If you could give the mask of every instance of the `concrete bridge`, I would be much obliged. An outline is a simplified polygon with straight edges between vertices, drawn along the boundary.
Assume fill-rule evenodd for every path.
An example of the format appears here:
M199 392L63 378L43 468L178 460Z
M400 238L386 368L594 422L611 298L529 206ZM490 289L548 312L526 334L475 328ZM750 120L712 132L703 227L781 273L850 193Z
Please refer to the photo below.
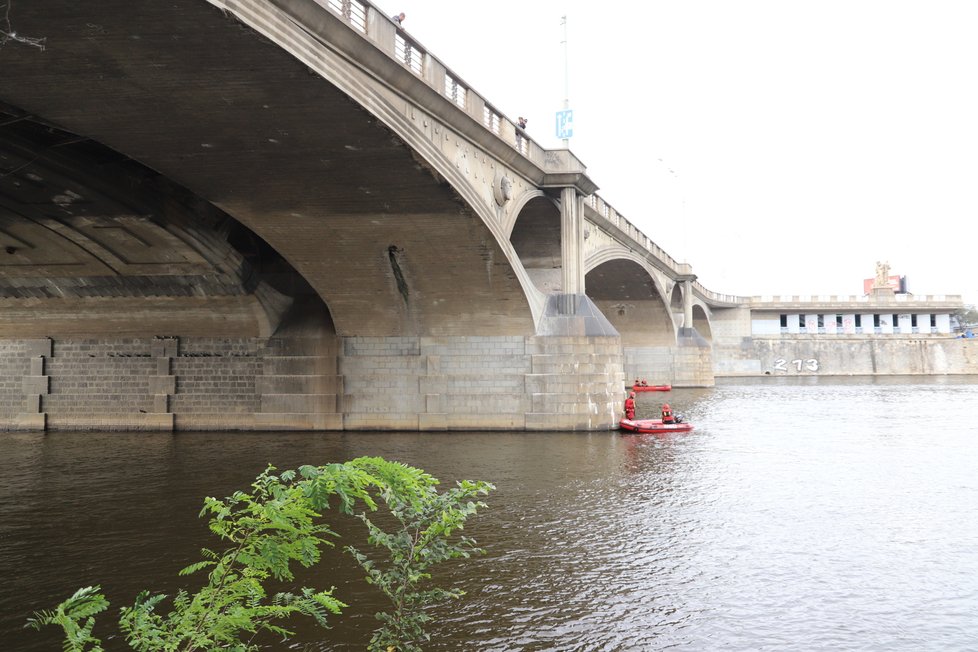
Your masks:
M713 384L713 332L730 318L743 324L745 299L713 293L699 284L689 264L679 264L599 196L583 164L568 150L543 150L504 114L372 5L355 0L129 0L15 0L8 4L10 28L0 39L0 428L608 429L618 422L626 377L691 386Z

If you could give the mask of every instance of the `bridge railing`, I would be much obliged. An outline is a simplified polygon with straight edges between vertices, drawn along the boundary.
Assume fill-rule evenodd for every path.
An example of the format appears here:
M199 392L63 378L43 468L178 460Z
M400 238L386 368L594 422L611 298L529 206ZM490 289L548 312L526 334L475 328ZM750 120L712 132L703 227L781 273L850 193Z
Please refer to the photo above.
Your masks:
M420 80L441 94L493 134L541 169L546 168L548 161L552 162L553 153L537 144L522 128L475 91L458 75L414 39L395 21L371 3L363 0L314 0L320 5L339 17L402 65ZM691 274L691 265L677 261L596 193L585 198L587 205L678 275ZM697 284L697 291L707 299L728 303L747 299L714 293Z
M530 138L525 131L470 87L464 80L407 33L402 27L371 3L360 0L314 0L317 4L333 13L370 40L393 59L401 64L423 82L444 96L460 109L479 122L491 133L501 139L526 158L542 168L546 157L546 150Z
M412 40L398 32L395 36L395 58L402 63L417 76L421 77L423 75L424 67L425 52Z
M749 298L750 304L758 307L768 304L776 306L788 304L833 304L837 305L850 304L870 304L879 305L882 300L871 295L774 295L772 296L753 296ZM942 303L957 304L962 303L962 295L925 295L895 294L883 300L888 303Z
M593 194L585 199L585 204L594 210L597 215L606 220L648 251L678 275L687 275L692 274L692 267L687 263L680 263L671 256L597 194ZM710 290L697 281L693 281L693 291L711 304L744 305L751 299L742 296L718 293Z
M368 6L365 4L356 0L325 0L326 6L345 20L353 27L363 34L367 34L367 16ZM322 5L322 1L317 0L318 3Z
M718 293L707 289L697 281L693 281L694 292L698 294L712 304L724 304L729 306L744 305L748 303L750 298L736 295Z
M598 217L603 219L616 228L657 258L667 267L674 271L678 275L691 274L691 266L687 263L681 263L677 261L622 215L601 197L595 193L585 198L585 205L591 208L596 213Z

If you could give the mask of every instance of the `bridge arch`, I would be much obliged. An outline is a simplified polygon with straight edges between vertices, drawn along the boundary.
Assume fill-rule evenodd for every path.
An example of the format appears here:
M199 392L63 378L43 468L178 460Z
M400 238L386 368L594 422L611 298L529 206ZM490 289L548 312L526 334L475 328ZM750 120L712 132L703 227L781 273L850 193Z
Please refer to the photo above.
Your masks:
M545 294L560 292L562 285L561 215L559 206L556 201L541 192L535 192L524 197L518 211L514 210L514 220L510 232L510 239L523 267L537 290Z
M125 33L135 24L166 24L181 37L181 49L162 31L117 44L118 52L85 36L84 27L53 20L49 31L53 46L43 65L81 83L102 71L105 82L74 91L54 91L59 84L8 84L3 91L15 121L28 114L16 107L45 107L39 119L81 139L91 135L107 147L144 164L246 226L286 260L326 302L340 336L532 335L546 299L528 276L510 240L493 193L496 172L506 169L517 193L526 193L531 184L449 127L438 111L404 100L403 87L419 81L392 59L380 60L374 47L333 14L314 3L220 2L142 6L119 4L119 11L105 11L103 29ZM5 66L32 78L35 54L10 51ZM381 79L343 48L354 48L393 77ZM284 11L288 8L317 12L303 23ZM257 39L227 15L234 17L269 39ZM26 25L44 16L40 10L20 16ZM184 88L187 74L196 76L193 91ZM328 39L316 38L315 29L328 29ZM154 65L165 51L166 66ZM97 108L112 104L110 114Z
M697 299L693 304L692 309L693 322L692 326L698 335L708 342L712 344L713 338L710 313L708 307Z
M385 69L386 80L381 81L358 64L352 65L344 54L315 37L315 29L327 29L338 43L360 38L345 22L319 6L285 2L279 9L265 3L208 1L231 13L348 96L386 128L411 151L416 170L426 170L438 184L448 188L462 208L437 217L420 241L416 222L398 234L390 234L396 227L387 220L383 230L390 243L383 250L390 253L391 270L381 271L387 281L372 290L384 301L398 303L393 286L404 299L404 285L390 282L400 277L423 298L401 308L398 329L379 329L380 319L356 330L361 334L378 335L432 334L437 335L481 335L490 323L493 334L531 334L543 313L545 297L521 264L520 256L508 237L504 216L507 211L498 207L496 186L504 175L513 186L514 193L526 193L535 186L454 130L440 114L446 110L458 110L445 97L430 91L431 106L424 107L396 96L394 89L418 83L413 74L396 62L370 55L371 62ZM334 305L337 288L321 290L328 305ZM336 317L341 332L352 331L344 319ZM457 221L459 216L475 217L481 229L467 220ZM360 52L374 46L368 42L356 44ZM431 233L443 234L442 242L432 242ZM428 255L419 255L426 247L431 249ZM298 270L308 266L296 261ZM348 256L340 256L346 264Z
M674 285L670 294L670 307L673 312L678 315L678 322L680 326L686 326L682 322L682 318L684 311L684 294L682 284L678 283Z
M585 283L586 293L621 335L623 347L673 346L676 341L676 323L665 298L668 294L660 276L653 271L641 257L625 249L608 248L591 254L585 261Z
M139 336L169 334L192 336L271 337L297 300L305 304L314 294L306 282L276 252L242 224L161 175L100 144L23 117L0 126L0 159L11 170L0 183L0 239L6 259L0 269L0 301L7 302L0 314L0 337L83 335Z

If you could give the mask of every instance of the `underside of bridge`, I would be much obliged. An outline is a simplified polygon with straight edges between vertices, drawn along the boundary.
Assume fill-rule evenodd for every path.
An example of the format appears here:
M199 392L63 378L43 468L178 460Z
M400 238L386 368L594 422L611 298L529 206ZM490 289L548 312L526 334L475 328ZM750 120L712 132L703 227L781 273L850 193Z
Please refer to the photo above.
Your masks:
M204 0L103 0L34 0L6 5L11 29L25 39L0 45L0 429L597 429L613 427L621 402L621 347L618 337L538 338L519 258L441 173L408 140L362 104L235 17ZM542 197L526 205L513 241L543 291L559 261L559 213ZM343 65L354 86L377 83L351 57ZM339 38L349 40L349 27L324 13ZM557 247L534 253L530 239L536 237Z
M712 330L708 316L702 305L694 304L692 309L693 317L693 327L698 335L703 338L706 342L713 342L713 337Z
M120 336L166 335L247 337L272 335L295 302L307 306L318 301L309 285L272 248L239 222L148 168L93 141L7 111L0 111L0 165L6 172L0 179L0 305L0 335L17 337L108 334Z
M709 339L710 328L707 316L700 305L693 304L693 328L700 331L688 330L681 326L684 316L684 302L681 284L675 284L669 292L661 289L654 276L639 263L628 259L613 259L595 266L586 276L587 294L607 317L621 337L625 378L646 379L653 383L667 383L683 386L713 385L712 357Z
M522 208L513 229L510 239L524 267L537 288L547 294L559 291L562 283L561 274L562 261L561 254L561 219L559 207L549 197L534 197Z
M675 378L674 357L676 342L676 330L670 309L654 279L642 266L632 260L618 259L599 264L586 275L585 284L588 295L620 334L623 352L623 368L626 378L644 378L656 383L673 383Z
M674 314L682 315L683 311L684 301L681 284L676 284L673 288L670 297L669 305ZM682 325L680 319L680 325Z
M57 0L15 3L9 14L17 33L45 38L45 50L11 42L0 53L5 79L0 94L7 160L0 192L8 197L8 219L78 221L82 216L109 219L145 217L160 225L173 214L117 205L100 213L85 182L107 184L104 166L91 166L81 156L76 171L62 164L61 178L52 175L48 161L64 153L66 159L89 140L104 146L120 160L132 159L185 191L196 205L210 204L251 230L293 267L328 305L339 334L360 336L532 334L532 319L524 292L493 236L450 186L395 135L355 102L279 48L213 6L199 0L162 3L128 0L107 0L94 5ZM15 182L34 190L35 214L22 216ZM114 244L123 259L146 247L116 238ZM6 254L0 269L24 268L29 262ZM162 277L180 271L171 266L172 271L147 276L160 282L159 295L170 296ZM53 126L48 134L29 125Z
M670 346L676 343L675 329L670 311L654 281L647 271L633 261L620 259L606 262L593 269L586 275L585 284L587 294L600 309L621 335L623 346Z

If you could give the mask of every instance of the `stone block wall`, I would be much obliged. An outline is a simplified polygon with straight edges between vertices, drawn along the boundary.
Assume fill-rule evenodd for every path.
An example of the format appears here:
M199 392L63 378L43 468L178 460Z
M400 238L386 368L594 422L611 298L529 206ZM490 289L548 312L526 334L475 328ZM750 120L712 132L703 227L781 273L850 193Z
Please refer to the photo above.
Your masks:
M735 342L731 341L719 342L714 342L714 375L718 377L743 376L752 376L763 375L760 360L754 352L752 338L748 337L743 337Z
M44 355L50 355L50 341L46 339L38 340L0 340L0 422L6 430L36 430L44 428L44 416L40 409L40 395L47 393L48 380L44 373Z
M636 378L645 379L651 384L675 384L676 377L674 353L674 347L668 346L647 347L625 347L624 352L624 361L625 379L630 385Z
M620 336L597 336L585 337L563 336L559 337L527 337L527 351L532 361L532 373L527 376L528 391L532 400L531 412L526 415L526 430L592 430L616 428L621 415L624 396L624 382L623 359Z
M292 335L272 337L262 341L258 354L262 362L260 376L256 378L256 392L261 398L258 412L254 415L255 427L273 430L342 430L342 416L339 410L339 397L342 393L343 380L337 373L338 341L329 328L323 335L316 326L310 329L296 328Z
M711 345L694 333L690 336L680 336L678 345L675 350L674 364L675 374L674 384L679 387L711 387L716 383L713 368L713 351Z
M714 385L714 373L713 350L709 344L697 338L681 338L676 346L638 347L627 347L624 351L625 380L630 383L637 378L644 378L651 384L669 384L679 387L701 387Z
M223 429L225 423L237 423L239 428L252 422L254 413L258 412L261 397L256 390L256 377L261 373L262 361L258 356L259 344L257 339L181 338L179 349L169 360L169 375L173 377L173 392L168 394L169 411L175 415L175 428L181 430Z
M616 337L397 337L353 338L305 336L256 338L135 338L0 340L0 430L363 430L386 429L409 430L590 430L614 428L620 415L624 383L620 340Z
M344 338L340 369L345 384L343 400L344 427L348 429L522 429L527 404L523 377L530 369L523 337L474 337L416 338L380 337L376 338Z
M269 338L153 338L45 339L32 340L0 339L0 430L174 430L325 429L337 423L335 356L324 355L318 339L292 338L287 347ZM301 355L306 348L315 355Z
M48 392L41 396L40 411L46 415L47 429L54 430L77 427L110 429L114 427L147 426L153 421L152 415L156 413L150 379L156 375L156 363L153 359L149 340L123 339L108 342L86 339L53 341L51 355L45 359L45 371L49 381Z
M526 429L555 430L612 428L616 423L623 399L620 340L616 337L516 337L346 338L339 364L345 387L342 406L345 429L407 429L412 430L467 429Z

